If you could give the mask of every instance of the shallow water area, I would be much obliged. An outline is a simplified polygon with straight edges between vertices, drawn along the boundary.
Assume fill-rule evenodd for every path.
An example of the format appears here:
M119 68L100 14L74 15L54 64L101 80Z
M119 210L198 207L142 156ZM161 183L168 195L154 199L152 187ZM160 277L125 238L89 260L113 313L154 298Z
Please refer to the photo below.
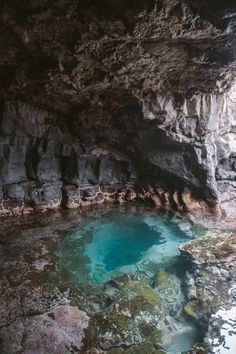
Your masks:
M184 309L186 303L184 289L184 278L189 266L182 258L178 249L179 244L197 237L194 226L186 217L172 214L166 215L147 207L133 205L131 206L107 206L78 211L58 213L37 223L27 223L12 227L9 238L9 233L2 234L0 251L2 255L0 266L3 282L15 292L30 289L31 293L29 302L37 304L35 312L39 311L37 307L39 302L52 309L68 304L86 312L89 317L89 323L83 338L81 353L90 353L93 348L111 353L166 353L179 354L189 349L202 338L202 333L186 315ZM15 327L13 333L18 333Z
M198 335L195 327L185 319L181 312L184 301L184 294L182 288L182 276L187 269L186 265L181 262L180 253L178 249L179 244L196 237L191 223L187 220L158 213L151 209L138 208L133 210L119 208L93 217L88 215L79 225L68 232L60 243L55 253L57 257L56 273L66 276L72 287L81 282L95 287L100 284L105 286L104 293L111 298L116 297L114 293L119 292L119 306L124 302L131 301L125 309L126 314L133 318L132 308L132 300L141 298L138 320L146 324L150 324L162 332L162 344L168 353L179 353L190 348L194 343ZM121 283L118 288L112 284L118 279ZM96 302L94 306L96 312L99 307ZM146 303L142 304L143 298Z
M103 283L118 275L136 272L144 272L150 275L154 275L158 268L170 266L175 260L175 256L179 255L178 245L194 237L194 233L191 229L191 224L180 222L180 220L173 220L163 215L157 215L148 211L145 212L141 211L122 213L117 210L106 215L101 215L96 218L89 218L67 234L61 242L55 253L58 257L57 270L59 272L67 271L67 280L74 282L88 282Z

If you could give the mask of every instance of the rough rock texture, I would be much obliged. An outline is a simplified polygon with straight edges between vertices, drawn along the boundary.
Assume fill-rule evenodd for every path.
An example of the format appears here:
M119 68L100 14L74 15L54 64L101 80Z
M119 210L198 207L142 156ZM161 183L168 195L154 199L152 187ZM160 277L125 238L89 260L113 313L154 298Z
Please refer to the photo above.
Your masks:
M80 310L76 307L68 305L67 294L63 294L55 287L45 286L29 289L9 288L9 284L1 281L1 290L0 294L1 302L1 320L0 324L1 340L1 353L22 353L26 354L53 353L63 354L67 352L79 353L83 343L84 331L88 326L89 322L89 318L85 312Z
M59 264L58 249L64 240L87 220L94 218L101 219L111 213L131 214L139 211L146 212L145 218L152 215L156 218L156 210L134 204L122 206L110 205L72 210L61 210L41 215L33 213L24 217L8 218L10 225L2 219L0 236L0 354L50 354L81 353L90 354L95 353L124 354L163 354L175 351L179 354L190 348L195 342L196 329L183 317L183 309L185 302L182 279L178 271L183 272L183 263L179 267L180 257L167 256L162 264L156 267L153 261L145 271L142 267L138 270L131 266L129 274L122 274L110 277L102 284L72 279L72 273L64 266ZM173 221L177 229L186 229L187 220L184 218ZM72 258L85 241L81 243L73 242ZM83 252L76 266L83 268ZM86 266L85 272L90 272Z
M207 209L199 200L216 205L220 203L230 216L235 202L236 104L235 66L236 52L235 29L235 2L229 0L223 1L168 0L158 1L150 0L128 1L25 0L21 1L2 1L0 23L0 106L0 213L18 212L32 208L54 208L60 206L74 207L84 204L138 199L152 199L156 205L184 208Z
M194 266L193 276L189 275L189 279L187 280L188 288L187 294L189 302L185 305L185 311L190 317L195 319L198 324L207 330L208 325L208 331L207 340L211 347L210 353L233 353L235 349L236 301L236 241L235 234L231 232L218 232L214 234L191 241L180 246L180 249L183 255L190 259Z

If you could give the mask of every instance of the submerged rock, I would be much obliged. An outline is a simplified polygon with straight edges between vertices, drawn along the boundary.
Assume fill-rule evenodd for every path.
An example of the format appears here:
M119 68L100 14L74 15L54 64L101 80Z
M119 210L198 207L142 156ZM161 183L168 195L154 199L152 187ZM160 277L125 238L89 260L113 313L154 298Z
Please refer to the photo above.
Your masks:
M236 282L236 251L235 253L236 240L235 235L231 232L219 231L214 234L191 241L181 245L180 249L182 253L191 260L195 266L192 281L187 283L189 303L185 305L185 310L188 315L194 318L208 330L207 341L210 347L211 352L216 353L234 353L235 349L235 324L236 320L234 290Z

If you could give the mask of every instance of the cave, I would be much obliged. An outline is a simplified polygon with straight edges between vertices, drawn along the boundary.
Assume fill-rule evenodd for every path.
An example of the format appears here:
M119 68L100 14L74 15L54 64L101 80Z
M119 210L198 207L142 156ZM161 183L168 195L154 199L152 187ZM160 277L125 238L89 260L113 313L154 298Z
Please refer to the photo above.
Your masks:
M0 327L0 352L5 354L124 353L235 353L235 334L229 336L236 322L235 310L236 292L236 244L234 239L236 208L236 1L190 0L32 0L12 1L2 0L0 19L0 218L1 225L0 238L0 296L2 305ZM226 330L222 323L231 320ZM163 308L164 318L156 309Z

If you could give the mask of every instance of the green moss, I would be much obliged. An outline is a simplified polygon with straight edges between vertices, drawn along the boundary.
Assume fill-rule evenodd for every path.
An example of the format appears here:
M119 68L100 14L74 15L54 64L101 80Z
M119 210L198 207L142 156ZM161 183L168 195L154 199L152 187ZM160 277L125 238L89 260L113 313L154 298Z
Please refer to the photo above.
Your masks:
M198 315L199 311L198 306L195 302L189 302L184 306L184 310L187 315L196 319L200 318L199 317L199 313Z
M153 306L157 305L160 301L160 297L158 293L150 285L149 280L145 278L140 278L142 279L129 279L122 289L124 293L130 294L134 297L143 297L149 304Z
M154 329L150 336L148 336L145 340L140 343L136 345L133 345L127 348L114 348L109 351L110 354L118 354L122 353L129 354L141 354L139 353L146 354L165 354L164 350L161 346L161 335L160 331L156 329L155 331Z
M153 311L153 307L149 300L142 296L137 296L130 300L124 301L122 301L119 305L119 311L125 310L124 311L128 310L130 312L131 316L135 316L140 314L141 311L145 311L145 310L154 312Z
M41 272L37 271L32 271L27 274L27 279L30 280L30 285L33 286L37 286L45 284L49 282L52 282L50 275L51 266L46 266L44 271Z
M164 288L164 289L169 288L171 288L173 285L170 276L170 274L163 269L160 269L156 274L153 279L153 283L155 287Z
M157 347L161 340L161 332L150 324L145 322L141 315L141 312L146 311L151 314L155 313L153 307L145 297L141 296L137 296L131 299L120 300L113 304L113 308L112 311L108 310L94 316L86 332L84 343L87 348L91 348L91 344L97 346L99 341L99 337L103 336L106 332L112 333L112 337L115 342L117 341L116 345L122 344L124 342L130 342L133 348L127 348L123 347L113 348L108 353L119 353L123 352L128 353L139 353L139 348L141 344L141 350L145 353L157 353ZM132 337L133 333L137 333L140 337L145 341L137 345L132 345ZM138 321L134 320L138 317ZM150 340L146 341L147 337ZM156 351L153 350L154 346Z

